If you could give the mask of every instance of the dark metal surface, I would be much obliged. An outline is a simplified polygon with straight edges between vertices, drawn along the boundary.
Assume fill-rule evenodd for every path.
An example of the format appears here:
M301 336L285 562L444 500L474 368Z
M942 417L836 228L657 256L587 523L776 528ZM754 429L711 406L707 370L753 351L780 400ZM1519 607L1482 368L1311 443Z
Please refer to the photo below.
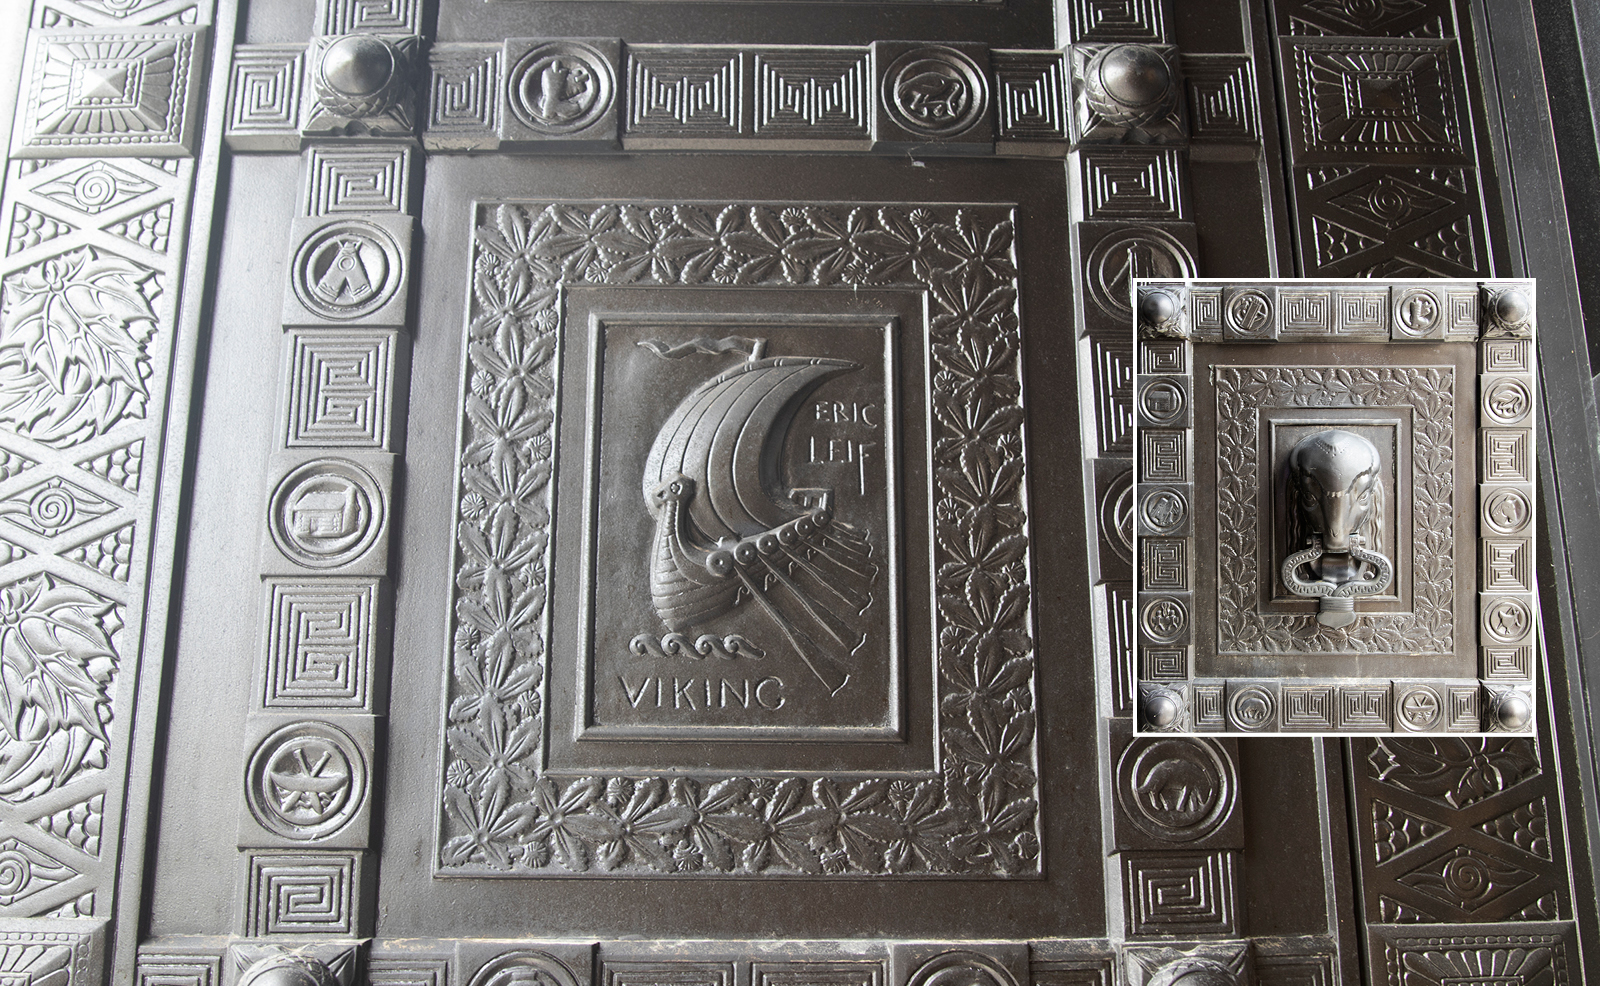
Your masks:
M1167 731L1462 732L1527 730L1534 716L1533 465L1534 317L1531 282L1361 281L1187 282L1138 281L1139 338L1135 401L1138 652L1135 667L1142 725Z
M1544 408L1561 409L1582 343L1549 130L1528 12L1417 2L1162 3L1156 0L978 3L261 2L34 0L5 189L6 257L0 277L0 660L8 723L0 747L0 974L31 984L632 984L929 986L1224 983L1582 983L1596 928L1584 823L1595 804L1581 650L1586 549L1554 554L1540 569L1547 662L1534 737L1326 740L1133 735L1135 382L1128 286L1137 276L1538 276ZM1542 413L1542 525L1555 545L1588 529L1595 492L1589 419ZM1418 563L1395 544L1397 577Z

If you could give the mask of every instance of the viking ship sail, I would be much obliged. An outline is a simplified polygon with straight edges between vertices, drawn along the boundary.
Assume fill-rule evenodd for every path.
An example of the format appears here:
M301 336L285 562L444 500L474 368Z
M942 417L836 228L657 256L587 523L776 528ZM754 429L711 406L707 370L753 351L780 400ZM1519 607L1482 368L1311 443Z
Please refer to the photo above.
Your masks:
M786 488L780 463L790 425L807 398L826 381L861 368L859 363L839 359L800 357L753 358L702 383L679 404L660 429L645 464L643 493L655 520L651 565L651 591L654 608L671 632L683 631L750 603L764 613L818 680L835 695L849 681L852 656L867 639L855 621L873 603L869 587L879 572L866 537L835 517L833 490Z

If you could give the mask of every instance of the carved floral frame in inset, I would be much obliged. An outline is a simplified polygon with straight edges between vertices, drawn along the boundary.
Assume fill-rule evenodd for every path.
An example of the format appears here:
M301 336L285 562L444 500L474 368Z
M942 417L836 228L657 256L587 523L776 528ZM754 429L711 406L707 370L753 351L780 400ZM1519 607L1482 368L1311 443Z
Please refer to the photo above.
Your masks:
M1041 873L1033 648L1014 212L1007 206L819 203L489 203L476 207L458 469L456 560L436 876L705 875L1040 877ZM563 563L549 552L557 467L553 457L565 287L625 285L912 289L925 292L934 520L936 763L926 772L847 776L653 774L633 770L558 777L546 768L550 600Z

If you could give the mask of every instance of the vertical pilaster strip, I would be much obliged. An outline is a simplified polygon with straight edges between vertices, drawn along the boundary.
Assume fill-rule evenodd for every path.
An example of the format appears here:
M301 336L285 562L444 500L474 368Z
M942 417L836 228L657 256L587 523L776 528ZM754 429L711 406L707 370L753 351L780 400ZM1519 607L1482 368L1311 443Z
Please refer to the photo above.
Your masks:
M1481 287L1483 338L1479 345L1478 409L1480 454L1479 497L1480 680L1485 684L1481 700L1485 729L1519 732L1530 728L1535 713L1534 678L1538 615L1533 532L1537 529L1533 486L1536 409L1534 371L1536 340L1532 284L1525 282L1488 282Z
M1278 38L1285 130L1301 272L1307 276L1409 276L1468 277L1488 272L1490 259L1481 206L1482 196L1454 9L1444 0L1343 7L1306 0L1275 0L1272 6Z
M1344 9L1303 0L1274 0L1300 264L1304 273L1339 276L1484 276L1494 263L1483 224L1472 111L1454 6L1442 0ZM1577 960L1567 872L1538 851L1562 840L1561 798L1551 744L1529 737L1348 740L1360 895L1368 929L1370 982L1388 985L1418 977L1500 975L1506 983L1569 982ZM1493 283L1484 286L1478 384L1480 581L1504 578L1505 590L1479 596L1480 695L1474 695L1485 729L1528 728L1532 720L1531 659L1536 637L1532 591L1520 593L1518 551L1533 529L1532 384L1516 361L1517 341L1532 352L1532 293L1502 308L1497 301L1510 285ZM1386 114L1392 138L1381 142L1358 117L1364 107L1377 120L1376 87L1360 88L1380 68L1415 97ZM1536 829L1542 840L1518 844L1518 834ZM1522 339L1495 323L1522 324ZM1526 402L1513 395L1519 384L1526 388ZM1320 36L1339 36L1337 50ZM1497 386L1497 410L1487 403Z
M1073 190L1073 247L1085 288L1078 293L1080 392L1086 395L1082 432L1090 529L1094 531L1096 640L1103 642L1100 705L1104 797L1113 802L1105 832L1108 928L1123 941L1126 982L1165 981L1191 972L1244 982L1252 956L1243 934L1237 887L1242 831L1237 815L1237 770L1232 747L1185 738L1134 738L1128 717L1135 714L1135 640L1160 667L1157 677L1189 676L1193 561L1183 556L1182 518L1135 498L1136 480L1161 476L1171 500L1193 482L1187 427L1192 370L1186 340L1135 341L1133 282L1139 277L1190 278L1198 274L1197 238L1187 184L1190 110L1163 3L1097 4L1070 4L1072 99L1069 168ZM1193 818L1178 812L1158 792L1167 774L1182 774L1201 808ZM1167 726L1188 715L1181 692L1163 687L1160 701L1171 705ZM1147 948L1137 942L1175 937L1189 941ZM1130 94L1126 82L1136 76L1148 90Z
M1139 613L1133 674L1138 684L1139 714L1146 729L1184 732L1203 731L1209 723L1198 720L1203 708L1190 686L1194 671L1195 566L1194 347L1190 339L1192 294L1185 285L1142 286L1136 301L1138 326L1135 401L1140 447L1135 449L1135 519Z
M5 859L7 891L0 906L0 946L19 958L12 975L57 976L71 986L104 982L109 956L124 951L110 928L125 898L137 911L144 821L128 815L129 793L148 783L147 765L171 571L171 522L181 455L167 456L167 447L181 449L200 291L186 253L191 225L209 225L209 197L196 201L196 176L214 166L214 150L197 169L214 4L204 0L185 5L137 3L83 10L67 21L49 0L34 4L0 211L5 257L0 266L0 664L8 727L0 736L0 856Z
M381 769L378 735L386 712L391 598L390 533L396 522L395 476L403 435L409 340L406 334L412 265L414 142L419 14L417 3L364 4L350 0L324 0L306 53L308 82L298 98L298 138L306 146L283 305L278 428L272 448L260 554L262 624L246 743L238 842L241 854L233 965L257 972L307 958L300 951L311 944L324 971L336 974L372 929L373 801ZM358 97L344 92L341 66L389 67L389 76L374 93ZM244 132L245 147L271 145Z

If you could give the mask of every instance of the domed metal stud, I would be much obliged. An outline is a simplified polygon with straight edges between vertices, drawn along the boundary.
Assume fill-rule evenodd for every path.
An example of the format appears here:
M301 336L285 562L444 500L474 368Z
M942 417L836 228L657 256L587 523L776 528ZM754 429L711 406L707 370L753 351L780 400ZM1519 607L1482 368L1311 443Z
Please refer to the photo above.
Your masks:
M1148 724L1159 729L1165 729L1175 724L1182 713L1182 703L1179 696L1169 689L1155 689L1146 693L1143 699L1145 717Z
M1142 293L1139 302L1138 312L1141 325L1147 335L1177 338L1185 337L1181 318L1183 307L1178 298L1169 292L1161 290L1150 290Z
M382 115L395 106L408 89L406 76L407 56L392 41L373 35L358 34L323 40L325 44L312 75L312 85L319 107L323 110L353 120Z
M1161 52L1151 46L1138 44L1117 44L1100 51L1090 60L1085 73L1085 95L1091 109L1108 123L1130 127L1156 120L1170 112L1175 104L1177 89L1172 69Z
M1525 322L1531 314L1531 303L1525 293L1517 289L1510 289L1499 294L1495 301L1494 313L1497 320L1505 325L1515 325Z
M332 90L349 97L366 97L378 92L392 80L396 67L394 54L390 47L380 39L369 35L352 35L335 41L323 55L321 66L322 77Z
M326 964L316 959L301 955L282 954L261 959L250 966L242 973L238 981L238 986L339 986L339 980Z
M1528 696L1518 690L1507 690L1499 694L1493 702L1492 713L1498 726L1507 731L1519 731L1525 728L1531 720L1533 713L1533 708Z

